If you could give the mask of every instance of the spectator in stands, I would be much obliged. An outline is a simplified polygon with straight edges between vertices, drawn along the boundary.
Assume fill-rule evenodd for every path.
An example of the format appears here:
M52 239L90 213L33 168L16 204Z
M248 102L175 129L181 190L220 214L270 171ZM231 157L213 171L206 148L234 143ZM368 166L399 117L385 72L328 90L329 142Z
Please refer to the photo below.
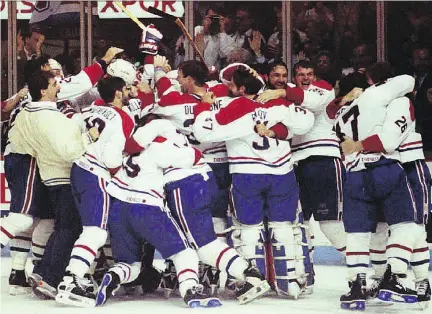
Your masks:
M364 43L361 43L353 50L352 67L343 69L342 74L342 78L339 83L339 96L345 96L349 92L355 87L366 88L369 86L365 73L366 68L372 65L376 60L370 47Z
M274 62L272 61L280 60L282 56L282 11L280 7L274 6L273 9L276 16L277 24L277 25L274 30L272 35L269 37L268 42L268 46L267 56L269 60L269 63Z
M427 150L432 150L432 74L432 61L430 53L430 48L420 44L413 49L412 58L412 69L409 74L414 76L416 81L415 88L415 99L414 104L418 131L422 134L424 149Z
M42 53L41 48L45 40L45 36L37 30L31 31L28 29L22 29L18 31L17 38L17 72L18 76L17 79L17 83L18 89L23 88L25 84L24 73L24 69L26 65L27 61L40 57Z
M229 36L225 32L225 15L223 11L210 8L207 11L203 21L203 25L195 27L195 43L204 57L204 61L209 68L213 66L218 70L224 66L227 56L232 49L232 41Z
M257 63L262 64L266 62L266 57L265 59L264 53L267 49L266 41L261 34L256 28L254 19L249 9L245 7L241 7L236 10L236 32L230 36L231 40L230 45L234 48L243 48L249 50L254 58L252 64Z
M347 39L354 40L354 42L358 40L358 32L359 14L361 3L357 1L350 2L346 1L337 2L334 18L336 22L334 32L334 40L335 54L340 56L345 41L346 43Z
M315 73L319 79L325 80L329 83L334 87L339 79L341 75L341 71L338 67L331 55L329 51L325 50L318 52L314 59Z

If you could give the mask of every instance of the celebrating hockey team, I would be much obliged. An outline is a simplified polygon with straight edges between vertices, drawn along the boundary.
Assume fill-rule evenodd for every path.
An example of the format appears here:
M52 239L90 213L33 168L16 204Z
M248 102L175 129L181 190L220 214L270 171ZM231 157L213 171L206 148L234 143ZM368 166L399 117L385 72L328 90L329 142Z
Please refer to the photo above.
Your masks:
M4 169L11 197L10 212L1 218L0 247L10 247L12 264L9 279L9 294L14 295L30 294L44 300L53 300L67 307L108 307L138 286L146 294L162 289L165 298L180 295L178 306L209 308L222 306L226 298L234 298L242 305L273 295L296 302L300 299L314 299L314 287L325 287L325 283L315 278L312 218L346 265L346 275L340 279L347 290L337 292L343 310L364 310L374 302L390 303L398 302L422 309L428 308L431 298L429 244L432 232L431 176L423 151L422 135L418 132L413 98L416 91L416 78L410 75L396 75L389 62L372 62L361 70L368 84L353 84L343 95L330 79L320 75L317 63L304 58L292 63L292 82L288 81L289 68L280 57L271 59L260 53L264 40L257 30L242 39L250 49L236 48L238 37L224 34L216 46L215 36L199 34L206 47L214 45L214 51L203 50L203 58L173 62L162 52L164 33L151 24L143 30L139 50L143 61L141 68L128 61L127 51L120 47L107 47L102 56L73 75L65 76L58 61L40 54L28 61L24 73L25 87L9 99L2 100L3 122L7 127L7 141L4 148ZM241 58L241 49L255 52L254 58ZM414 284L406 283L409 269L413 272ZM214 57L216 66L209 66L208 61Z

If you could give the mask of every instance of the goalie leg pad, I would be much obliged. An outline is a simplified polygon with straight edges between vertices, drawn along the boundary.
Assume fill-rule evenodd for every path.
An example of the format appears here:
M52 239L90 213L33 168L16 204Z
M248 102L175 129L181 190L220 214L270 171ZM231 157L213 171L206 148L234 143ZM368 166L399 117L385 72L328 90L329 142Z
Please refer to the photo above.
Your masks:
M297 225L289 222L269 222L269 236L272 246L272 250L274 262L275 280L275 288L278 294L283 295L289 295L297 298L306 283L306 276L304 260L307 255L308 257L308 248L304 231Z
M234 225L234 230L231 235L231 239L234 247L244 258L251 261L259 270L262 274L266 274L267 265L266 262L265 244L266 234L264 227L262 223L258 225L244 225L237 222L233 216L232 220Z

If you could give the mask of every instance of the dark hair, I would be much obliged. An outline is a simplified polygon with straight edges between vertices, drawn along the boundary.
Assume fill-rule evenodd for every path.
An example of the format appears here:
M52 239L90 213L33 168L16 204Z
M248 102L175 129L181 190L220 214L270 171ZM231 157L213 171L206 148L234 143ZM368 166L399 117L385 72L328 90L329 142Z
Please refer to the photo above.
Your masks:
M311 69L315 70L315 68L312 62L307 60L302 60L293 65L293 75L295 76L297 74L297 70L301 67L302 68L313 68Z
M33 73L28 79L27 83L30 95L31 95L32 99L32 101L38 101L40 100L42 96L41 94L41 90L44 90L48 88L50 78L55 78L55 76L51 73L52 72L39 70L39 71Z
M49 63L48 61L48 57L44 56L41 56L37 58L36 59L27 61L24 68L24 78L26 82L27 82L30 76L32 76L33 73L40 71L42 66Z
M123 80L123 79L116 77L108 77L99 81L97 88L99 93L101 97L104 101L106 103L110 103L114 100L116 91L122 91L122 89L126 84Z
M242 68L238 68L233 74L233 81L235 85L239 88L242 86L246 87L245 88L245 93L248 95L253 95L258 93L258 92L262 87L262 82L253 76L249 71L249 70Z
M374 84L378 83L383 82L389 78L394 77L394 72L393 68L389 62L378 62L368 67L365 72L367 77L371 79Z
M196 60L189 60L183 62L179 64L178 69L182 71L184 77L185 77L189 76L195 80L195 84L200 87L204 85L208 76L209 72L207 66L203 62Z
M268 65L267 74L267 75L271 75L270 74L273 70L275 68L278 66L284 67L287 71L288 73L288 69L286 63L281 60L276 60Z

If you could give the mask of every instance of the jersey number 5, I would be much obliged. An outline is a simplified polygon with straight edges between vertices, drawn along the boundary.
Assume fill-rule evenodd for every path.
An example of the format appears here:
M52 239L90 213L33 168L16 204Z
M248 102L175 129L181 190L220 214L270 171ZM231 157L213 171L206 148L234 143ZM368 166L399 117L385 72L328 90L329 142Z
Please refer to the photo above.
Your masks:
M131 155L127 160L126 162L125 169L126 172L129 177L134 178L138 175L139 171L141 170L139 165L138 164L134 164L132 159L137 155Z

